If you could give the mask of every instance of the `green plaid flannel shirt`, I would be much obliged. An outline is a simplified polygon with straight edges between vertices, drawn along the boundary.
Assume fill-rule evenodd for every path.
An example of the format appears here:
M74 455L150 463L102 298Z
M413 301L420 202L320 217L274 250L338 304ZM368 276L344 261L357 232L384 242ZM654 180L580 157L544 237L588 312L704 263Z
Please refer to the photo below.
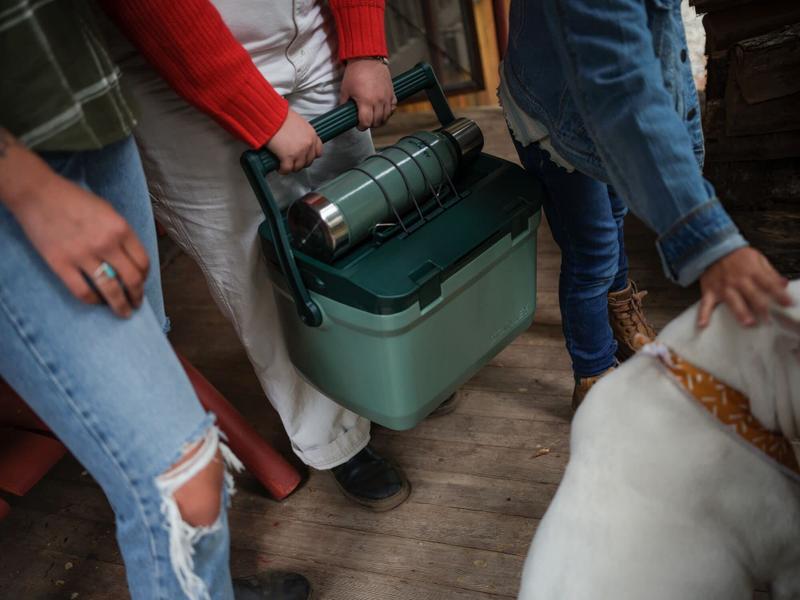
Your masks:
M27 146L39 150L78 151L99 148L130 135L135 123L133 110L120 85L120 71L111 60L100 35L94 6L87 0L0 0L0 125L8 130Z

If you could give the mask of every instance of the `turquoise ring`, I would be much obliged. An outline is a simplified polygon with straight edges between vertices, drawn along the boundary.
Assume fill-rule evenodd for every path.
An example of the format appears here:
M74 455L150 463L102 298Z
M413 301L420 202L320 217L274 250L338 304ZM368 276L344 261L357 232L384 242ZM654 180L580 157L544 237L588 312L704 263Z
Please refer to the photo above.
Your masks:
M104 276L110 279L113 279L117 277L117 273L115 269L107 262L103 261L96 269L93 274L93 279L96 280Z

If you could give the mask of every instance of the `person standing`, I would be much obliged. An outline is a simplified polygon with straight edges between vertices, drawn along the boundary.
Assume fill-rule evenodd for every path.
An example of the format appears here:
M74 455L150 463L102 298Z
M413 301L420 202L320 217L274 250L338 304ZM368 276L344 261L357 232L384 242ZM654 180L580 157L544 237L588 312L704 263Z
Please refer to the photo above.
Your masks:
M788 303L787 284L759 251L749 247L717 198L713 186L701 176L704 150L698 99L689 62L679 0L511 0L509 48L501 69L500 96L522 165L542 179L548 194L544 207L553 235L562 252L559 294L564 332L576 379L573 401L575 408L598 378L635 350L634 334L654 335L641 310L642 293L628 281L622 222L629 208L658 234L657 246L667 278L684 286L700 280L702 296L698 325L705 326L716 303L727 302L743 326L751 325L766 314L770 301Z
M411 487L400 469L369 446L370 422L330 400L298 375L288 356L271 287L261 253L257 230L264 217L238 162L244 149L265 146L280 158L280 173L271 174L269 183L283 207L347 168L352 167L374 151L367 129L384 123L396 105L387 63L383 0L214 0L215 11L201 9L196 0L178 3L163 3L157 19L147 7L105 2L108 13L135 46L115 49L141 112L141 124L136 133L157 218L181 248L197 262L222 313L230 320L245 348L266 395L279 414L296 454L310 467L331 471L346 497L372 510L392 509L407 499ZM145 60L158 49L189 42L168 38L163 30L167 22L182 24L189 34L195 29L216 31L227 25L248 58L234 48L229 55L213 55L198 46L188 61L176 60L169 70L150 66ZM307 119L326 112L350 98L358 105L359 126L323 146ZM206 97L184 102L160 76L174 71L207 87ZM269 91L253 89L254 78L269 80ZM238 102L227 102L230 89L241 90Z
M307 600L311 588L303 576L274 572L231 582L227 504L232 488L231 470L241 466L223 442L213 416L204 410L167 339L153 217L139 155L131 135L137 119L100 35L92 3L67 0L40 2L0 0L0 45L9 52L0 53L0 365L0 374L64 443L101 486L112 506L130 593L134 600Z

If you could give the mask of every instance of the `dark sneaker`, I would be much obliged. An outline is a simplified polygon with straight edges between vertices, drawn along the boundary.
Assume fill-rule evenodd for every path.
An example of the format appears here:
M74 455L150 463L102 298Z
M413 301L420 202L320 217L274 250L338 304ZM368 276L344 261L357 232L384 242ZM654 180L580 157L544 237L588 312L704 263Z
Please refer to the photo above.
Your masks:
M641 346L641 342L637 338L637 334L653 340L656 336L656 331L648 322L643 311L642 301L647 294L645 290L639 291L634 281L629 281L628 286L621 291L608 293L608 299L610 324L615 338L618 344L617 357L621 362L631 357Z
M409 497L411 488L410 483L400 470L389 461L378 454L371 446L368 445L347 462L332 469L332 473L338 485L346 497L356 503L377 512L390 510L401 504Z
M300 574L277 571L270 571L247 577L234 579L233 583L234 595L235 600L309 600L311 596L311 586L307 579Z
M576 411L594 384L604 376L613 371L617 367L612 367L607 370L595 376L579 378L576 379L572 399L572 407L573 411Z
M438 417L450 414L455 410L460 401L460 391L456 391L446 399L433 411L428 416L428 418L434 417Z

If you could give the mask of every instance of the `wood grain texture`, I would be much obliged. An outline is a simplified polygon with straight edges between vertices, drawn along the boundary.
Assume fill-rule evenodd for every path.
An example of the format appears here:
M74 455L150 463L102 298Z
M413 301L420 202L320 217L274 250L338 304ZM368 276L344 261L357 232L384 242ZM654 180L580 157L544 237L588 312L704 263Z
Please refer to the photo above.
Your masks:
M787 25L798 22L800 18L800 5L793 0L763 0L738 6L733 6L724 10L711 12L705 16L703 21L707 36L706 48L708 53L726 49L735 43L748 38L759 36Z

